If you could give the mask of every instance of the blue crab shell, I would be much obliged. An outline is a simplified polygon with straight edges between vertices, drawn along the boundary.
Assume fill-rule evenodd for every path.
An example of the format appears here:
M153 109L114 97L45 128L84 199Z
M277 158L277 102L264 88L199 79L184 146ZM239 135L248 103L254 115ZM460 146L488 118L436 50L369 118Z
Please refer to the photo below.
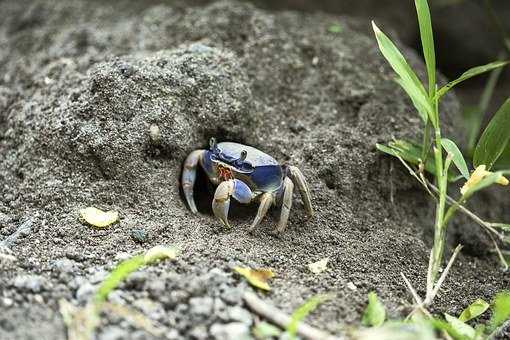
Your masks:
M257 191L269 192L277 190L281 186L283 178L282 166L272 157L265 153L253 147L233 142L223 142L217 144L214 150L206 150L202 161L205 169L209 176L215 176L218 172L217 167L220 165L228 167L232 172L233 176L245 182L252 190ZM247 152L245 160L241 160L241 154L243 150Z

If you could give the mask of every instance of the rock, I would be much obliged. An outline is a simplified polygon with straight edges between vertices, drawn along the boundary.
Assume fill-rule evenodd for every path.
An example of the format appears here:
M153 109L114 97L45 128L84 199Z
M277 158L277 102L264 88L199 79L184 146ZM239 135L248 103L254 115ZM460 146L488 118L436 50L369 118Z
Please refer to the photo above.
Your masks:
M14 300L10 298L2 298L1 301L3 307L7 308L11 307L14 303Z
M84 303L88 301L91 296L95 293L96 287L97 286L95 286L89 282L86 282L80 286L76 292L76 297L79 302Z
M19 290L34 293L38 293L44 290L47 283L45 278L37 275L19 275L14 278L13 282L13 286Z
M244 288L238 287L231 287L227 285L222 285L223 290L221 294L221 298L227 303L231 305L234 305L242 301L243 289Z
M153 297L157 298L167 293L165 281L160 279L154 279L150 281L149 281L146 287L149 292Z
M53 269L59 272L65 273L69 273L74 271L76 265L74 261L71 260L66 258L61 258L63 259L58 259L54 261L53 261L51 265Z
M130 233L132 240L138 243L145 243L147 240L147 232L145 229L139 228L135 228L137 229L132 229Z
M210 297L194 297L189 300L190 309L190 313L197 315L206 316L210 314L212 312L214 300Z
M99 334L98 339L101 340L123 340L129 338L129 333L127 329L124 329L117 326L108 326Z
M210 329L210 332L213 338L217 340L247 340L251 339L249 326L243 323L239 322L232 322L234 323L222 324L213 324Z
M143 314L150 318L154 320L159 320L164 318L165 312L163 306L159 303L147 298L142 298L144 299L139 299L135 301L134 300L133 306L140 310Z
M88 279L91 284L98 284L104 281L109 274L109 272L103 269L92 268L91 271L92 271L92 275L89 276Z
M238 306L233 306L235 307L229 307L227 310L227 314L229 318L230 321L238 321L243 323L247 325L251 325L252 323L252 317L250 312L245 309Z
M190 330L189 335L191 339L202 340L207 339L208 337L207 327L204 325L199 325Z

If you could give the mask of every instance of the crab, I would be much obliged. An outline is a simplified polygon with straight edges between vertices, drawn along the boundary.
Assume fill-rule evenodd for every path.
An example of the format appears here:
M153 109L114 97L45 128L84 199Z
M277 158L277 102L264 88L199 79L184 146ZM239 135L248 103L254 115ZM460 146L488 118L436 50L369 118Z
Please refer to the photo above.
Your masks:
M184 163L181 181L183 192L192 214L198 212L193 196L193 192L198 164L203 169L212 183L217 186L212 203L212 211L225 227L230 227L228 216L231 198L243 204L254 202L259 202L258 212L249 229L250 232L260 223L272 205L281 206L280 218L276 230L281 233L286 228L292 203L292 198L294 186L298 188L307 214L311 217L313 213L310 191L305 178L302 173L297 167L285 164L280 164L271 156L253 147L233 142L225 142L217 143L215 139L211 138L209 144L209 150L202 149L194 150L189 154Z

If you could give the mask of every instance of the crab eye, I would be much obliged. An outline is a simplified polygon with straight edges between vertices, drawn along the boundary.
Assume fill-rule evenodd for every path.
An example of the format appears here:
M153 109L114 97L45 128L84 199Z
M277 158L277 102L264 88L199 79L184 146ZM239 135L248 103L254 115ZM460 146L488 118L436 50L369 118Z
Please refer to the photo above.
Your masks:
M209 142L210 150L213 151L216 149L216 139L213 137L211 137Z
M244 161L245 160L247 156L247 152L246 150L242 150L241 153L239 160L242 161Z

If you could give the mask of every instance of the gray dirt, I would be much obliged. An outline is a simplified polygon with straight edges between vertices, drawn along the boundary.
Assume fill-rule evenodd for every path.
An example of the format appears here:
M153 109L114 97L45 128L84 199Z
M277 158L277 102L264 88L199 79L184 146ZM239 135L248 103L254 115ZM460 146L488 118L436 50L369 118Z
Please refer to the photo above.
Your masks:
M391 317L404 316L412 302L399 274L403 271L422 295L432 232L433 204L399 165L376 151L374 144L395 137L411 138L420 132L421 122L397 85L369 33L369 23L345 17L260 10L249 4L225 1L194 7L183 2L20 1L0 1L0 239L3 256L0 260L0 339L64 339L65 328L57 307L60 298L82 307L109 270L122 259L158 244L178 245L183 252L177 261L158 264L134 274L111 296L111 300L141 311L165 330L165 338L241 338L258 319L246 311L240 295L250 287L231 271L235 265L272 268L276 273L271 292L261 296L289 313L308 297L319 292L332 292L337 295L308 318L311 324L334 333L359 322L368 291L376 290L387 306ZM310 183L316 215L308 221L297 195L287 230L281 236L273 233L278 214L277 208L252 235L246 232L257 207L234 205L231 210L232 230L223 230L210 212L211 189L200 175L196 192L200 213L194 217L184 204L178 185L183 158L194 149L205 147L211 137L253 145L280 160L300 167ZM510 283L487 248L490 244L480 230L465 218L456 219L451 229L450 246L460 242L466 245L433 308L455 314L478 296L487 299ZM93 229L79 222L78 210L89 205L120 211L120 223L103 230ZM97 339L152 339L151 335L132 328L124 319L106 314ZM486 218L510 217L497 202L498 193L489 192L474 207ZM442 109L448 136L459 136L457 99L449 94ZM329 270L317 276L308 272L306 264L329 257ZM413 65L424 70L413 51L405 49ZM340 34L327 31L332 22L343 25Z

